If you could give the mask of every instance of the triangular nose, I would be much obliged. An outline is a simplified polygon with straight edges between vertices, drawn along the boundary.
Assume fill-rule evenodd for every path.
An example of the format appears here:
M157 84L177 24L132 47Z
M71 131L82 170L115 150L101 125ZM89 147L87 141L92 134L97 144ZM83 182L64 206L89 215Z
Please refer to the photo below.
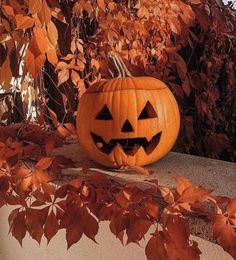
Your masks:
M131 124L128 120L126 120L121 130L121 132L134 132L133 128Z

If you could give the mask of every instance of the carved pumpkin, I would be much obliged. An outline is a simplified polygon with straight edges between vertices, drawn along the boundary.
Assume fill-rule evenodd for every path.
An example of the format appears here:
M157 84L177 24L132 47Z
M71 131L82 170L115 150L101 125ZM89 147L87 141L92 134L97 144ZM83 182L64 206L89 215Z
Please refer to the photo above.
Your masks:
M77 120L77 130L80 143L89 156L95 161L106 166L115 168L126 165L131 166L137 165L142 166L153 162L165 156L172 148L176 140L179 131L180 121L178 106L172 93L164 83L154 78L148 77L127 77L123 78L117 78L110 80L102 81L91 86L87 90L81 97L78 109Z

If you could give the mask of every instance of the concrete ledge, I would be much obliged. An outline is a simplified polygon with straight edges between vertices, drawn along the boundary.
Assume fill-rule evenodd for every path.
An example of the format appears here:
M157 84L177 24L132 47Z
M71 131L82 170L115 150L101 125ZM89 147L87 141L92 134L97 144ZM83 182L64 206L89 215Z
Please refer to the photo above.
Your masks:
M146 167L154 171L154 174L150 176L145 176L131 172L121 172L113 170L109 170L89 160L90 166L104 171L104 172L127 182L144 182L145 179L151 179L155 178L159 180L160 185L166 185L172 188L175 184L173 176L182 176L187 178L195 184L200 185L208 189L213 190L213 194L221 196L236 197L236 164L234 163L195 156L180 153L170 152L166 157L159 161ZM78 144L71 144L57 149L56 154L63 154L77 162L79 166L82 166L83 162L88 159ZM78 173L78 169L67 169L66 172L69 175Z

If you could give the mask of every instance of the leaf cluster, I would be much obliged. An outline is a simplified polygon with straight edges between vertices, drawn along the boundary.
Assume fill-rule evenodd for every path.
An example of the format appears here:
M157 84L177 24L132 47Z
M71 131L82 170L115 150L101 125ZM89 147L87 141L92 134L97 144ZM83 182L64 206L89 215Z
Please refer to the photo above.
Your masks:
M110 51L114 51L120 55L134 76L148 75L159 78L168 84L176 97L181 111L182 118L181 133L176 150L216 158L228 160L234 160L235 112L235 87L236 79L235 75L236 57L236 14L231 4L224 5L222 1L210 0L211 1L199 0L178 1L162 0L139 1L85 0L78 1L72 0L32 0L26 1L4 0L1 7L0 44L0 83L6 91L21 92L24 105L30 104L36 106L37 115L43 114L49 122L57 128L58 124L66 122L74 123L78 99L89 85L101 79L107 79L115 76L117 72L107 56ZM53 113L57 114L59 123L54 120L55 116L51 118ZM17 80L18 84L14 83L12 77Z
M64 176L64 169L76 167L76 163L70 159L53 153L53 148L63 143L58 135L49 135L41 125L24 125L0 127L1 138L0 147L0 207L10 205L14 207L8 218L11 234L22 244L27 233L40 244L42 237L46 238L49 243L59 230L64 229L68 249L80 240L83 235L96 242L96 236L99 230L99 222L108 221L110 230L123 244L134 243L139 244L145 236L149 237L145 250L147 259L200 259L200 251L197 243L190 238L189 216L196 216L205 218L209 223L213 237L231 256L236 257L236 200L212 195L210 190L195 185L183 177L175 177L176 187L170 188L159 185L158 180L147 178L145 187L140 187L131 183L120 183L113 178L97 170L92 170L85 163L77 177L69 178ZM134 169L139 173L148 175L148 171L139 167ZM36 153L32 149L26 147L36 145L40 153Z

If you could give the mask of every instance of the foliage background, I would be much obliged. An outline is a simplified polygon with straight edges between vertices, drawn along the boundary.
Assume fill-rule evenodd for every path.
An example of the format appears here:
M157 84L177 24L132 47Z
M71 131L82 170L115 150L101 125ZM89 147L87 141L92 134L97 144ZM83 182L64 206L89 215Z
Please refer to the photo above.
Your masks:
M53 154L54 148L62 144L65 137L68 143L75 130L74 125L79 98L88 86L97 81L114 77L118 73L107 55L111 51L116 52L124 61L134 76L148 75L160 78L168 84L176 97L181 111L182 119L181 132L176 149L185 152L230 160L234 160L235 136L236 34L236 13L231 4L225 6L221 0L191 0L187 1L151 0L147 1L135 0L19 0L2 0L0 12L0 83L4 92L0 97L1 125L10 124L10 126L0 126L0 207L11 204L15 207L8 219L11 233L21 244L27 233L40 244L43 235L49 242L60 229L65 229L68 248L79 241L83 235L95 241L99 226L99 221L109 221L111 231L123 243L138 243L154 224L156 228L145 248L147 259L199 259L201 253L196 242L190 239L189 215L202 217L210 223L212 236L231 256L236 257L236 199L213 196L209 190L194 184L182 177L175 177L176 187L170 188L159 185L158 180L148 179L149 188L142 189L130 184L122 184L97 171L91 170L85 163L81 170L81 175L69 180L64 178L63 170L77 166L71 159ZM37 118L33 124L28 122L33 113L27 114L27 107L34 107ZM137 166L134 170L149 176L149 171ZM15 123L23 120L23 124Z
M182 117L181 132L175 150L188 153L234 161L236 144L235 138L236 60L236 19L233 4L224 5L221 0L203 0L173 1L163 0L139 1L83 0L79 1L65 0L47 0L25 1L5 0L1 2L0 49L1 53L0 60L0 82L3 89L8 93L12 93L13 97L3 95L1 99L4 103L1 114L1 121L7 123L27 118L25 111L30 101L36 109L36 114L56 128L66 123L74 123L77 109L78 98L90 84L104 78L108 79L116 75L115 69L110 62L107 53L112 50L120 55L134 76L148 75L159 78L167 83L177 98ZM19 111L18 119L12 116L12 107L18 108L14 114ZM20 91L23 103L18 100Z

